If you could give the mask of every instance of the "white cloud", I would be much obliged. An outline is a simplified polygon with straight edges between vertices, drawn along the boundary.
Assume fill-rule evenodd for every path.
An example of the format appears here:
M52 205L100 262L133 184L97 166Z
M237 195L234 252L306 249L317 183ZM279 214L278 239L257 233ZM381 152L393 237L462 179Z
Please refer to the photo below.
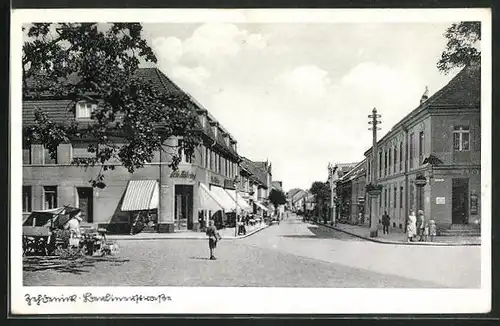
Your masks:
M193 68L182 66L174 66L172 69L172 78L173 78L181 82L200 87L203 87L206 80L211 76L210 72L206 68L199 66Z
M278 76L275 80L277 83L289 88L289 90L301 96L308 96L316 98L323 97L326 95L331 84L331 82L327 71L321 69L314 65L304 65L295 68L290 71L285 72Z
M160 61L164 61L168 63L175 63L179 61L183 54L183 46L182 41L175 37L168 36L170 37L159 37L153 40L152 46L157 56Z

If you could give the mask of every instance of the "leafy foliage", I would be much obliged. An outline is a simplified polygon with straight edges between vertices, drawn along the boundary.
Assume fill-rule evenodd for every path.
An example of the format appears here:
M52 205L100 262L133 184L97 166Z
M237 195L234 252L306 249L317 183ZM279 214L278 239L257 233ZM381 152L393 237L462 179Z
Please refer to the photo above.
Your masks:
M481 22L461 22L452 24L446 31L444 35L447 40L446 49L442 53L437 65L438 69L443 73L447 73L453 69L463 67L473 62L480 62L481 51L476 47L481 40Z
M118 161L132 173L152 160L156 151L164 149L166 139L173 136L182 137L182 149L190 156L201 140L197 130L197 117L191 100L186 94L159 91L136 73L141 61L153 63L157 60L152 50L141 36L142 26L138 23L116 23L108 24L86 23L37 23L29 26L23 48L23 96L25 100L53 96L72 100L69 109L74 109L79 100L98 105L91 113L91 122L84 124L71 122L60 124L53 122L47 114L38 108L35 113L35 125L23 128L25 140L41 142L48 149L51 156L55 157L58 145L76 139L92 140L87 150L96 155L89 158L73 160L74 164L86 167L99 165L101 169L95 179L91 180L93 187L104 188L104 172L115 167L110 161ZM177 150L167 151L171 156L170 166L175 170L180 160Z
M272 188L269 194L269 200L273 205L276 209L279 205L285 205L287 201L286 198L286 196L282 191Z
M317 182L313 182L312 187L311 185L310 191L315 197L317 202L322 202L330 198L330 195L331 191L328 185L324 182L316 181Z

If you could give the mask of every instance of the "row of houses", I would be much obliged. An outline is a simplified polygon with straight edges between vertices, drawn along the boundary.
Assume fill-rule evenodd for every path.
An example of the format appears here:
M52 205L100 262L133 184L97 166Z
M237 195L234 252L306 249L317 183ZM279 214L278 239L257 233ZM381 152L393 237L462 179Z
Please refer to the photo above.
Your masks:
M480 64L471 64L463 69L445 86L430 97L423 95L420 104L400 121L394 125L386 135L377 141L377 153L372 153L373 148L369 148L364 154L365 158L356 164L337 164L329 174L328 182L332 184L335 206L334 210L337 218L354 224L369 223L370 217L370 202L366 192L366 187L371 188L376 184L382 188L378 202L379 220L384 211L390 216L393 227L404 228L410 211L423 210L426 217L434 219L440 231L445 232L456 229L479 229L481 218L480 198L481 194L481 123L480 119L481 87ZM375 171L373 161L377 161Z
M146 212L155 232L174 232L178 230L200 230L215 213L223 220L236 211L264 215L269 209L268 197L272 182L272 167L269 161L253 161L239 154L236 139L197 101L190 97L195 111L199 118L198 127L202 135L202 142L191 157L179 150L181 161L176 171L170 169L171 154L176 153L182 139L174 137L167 140L162 151L157 151L153 160L131 174L118 162L112 162L115 168L106 174L106 187L102 189L90 187L89 180L98 173L100 166L83 169L72 164L74 158L84 158L95 154L88 151L89 140L75 140L58 146L56 158L51 158L42 143L23 141L23 186L22 201L23 217L29 215L31 211L49 209L65 205L80 207L85 222L105 227L111 232L128 232L131 222L139 212ZM35 123L34 108L40 108L56 123L66 123L71 121L84 124L91 120L91 112L98 104L85 101L74 103L69 99L49 95L43 97L23 99L23 126L29 126ZM163 94L186 93L157 68L139 68L136 74L144 80L152 83L157 90Z

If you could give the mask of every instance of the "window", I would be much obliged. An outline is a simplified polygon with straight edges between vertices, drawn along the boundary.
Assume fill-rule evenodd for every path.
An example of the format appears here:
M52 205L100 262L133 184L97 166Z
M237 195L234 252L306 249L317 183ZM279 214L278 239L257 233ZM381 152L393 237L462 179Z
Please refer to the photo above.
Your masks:
M419 134L419 164L422 164L423 160L424 150L424 133L422 130Z
M413 210L415 209L414 204L414 199L415 201L414 194L414 187L412 184L409 189L409 202L410 200L409 205L411 210Z
M31 164L31 144L27 143L28 142L23 142L23 164Z
M455 126L453 132L453 149L456 151L469 151L470 149L470 133L469 126Z
M401 171L403 171L403 142L400 142L399 156L400 170Z
M209 161L210 155L209 150L206 146L205 149L204 166L205 168L209 168Z
M214 154L212 150L209 150L210 158L209 157L210 170L212 170L213 172L214 168Z
M397 208L397 187L394 187L393 198L393 207L396 208Z
M56 155L55 155L56 157L54 158L51 157L49 151L49 149L44 148L44 164L57 164L57 158L57 153L55 153Z
M392 149L389 149L388 156L388 174L391 174L391 170L392 166L391 164L392 160L391 159L391 155Z
M414 146L414 133L411 133L410 136L410 147L409 152L410 168L413 168L413 164Z
M386 152L384 152L384 176L387 176L387 171L388 159L387 155L389 154Z
M78 102L76 106L76 118L79 119L90 119L91 117L92 112L96 109L97 105L95 104L90 103L86 102Z
M370 179L371 175L371 163L369 160L368 162L367 175L368 179L367 177L368 181L372 180Z
M72 144L72 157L75 158L84 158L95 157L97 153L96 152L97 148L96 148L95 144L88 143L82 142L76 142ZM89 150L89 145L91 150L90 152Z
M178 141L178 154L180 158L182 163L192 163L192 154L193 156L192 152L191 155L187 155L185 149L181 146L183 146L183 141L184 140L180 139Z
M378 171L379 169L378 173L380 178L382 175L382 153L380 150L379 155L379 166L378 166L379 168Z
M393 163L393 173L396 173L397 171L397 147L394 148Z
M57 186L44 186L44 191L43 195L44 199L43 203L44 209L52 209L57 207Z
M387 198L388 200L387 188L385 188L384 191L384 207L387 207Z
M31 212L32 208L32 187L30 186L23 186L22 191L23 200L22 205L23 212Z
M206 116L203 114L201 114L200 117L201 124L204 129L206 125Z
M404 198L403 191L403 187L400 187L400 208L403 208L403 196Z

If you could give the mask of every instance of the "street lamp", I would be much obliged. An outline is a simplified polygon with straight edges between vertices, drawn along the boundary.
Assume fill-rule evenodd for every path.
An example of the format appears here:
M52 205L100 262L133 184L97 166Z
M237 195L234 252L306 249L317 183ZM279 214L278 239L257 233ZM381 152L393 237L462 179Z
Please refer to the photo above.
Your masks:
M238 202L237 204L238 198L238 186L239 180L240 180L238 175L237 174L234 178L235 196L235 238L238 234Z

